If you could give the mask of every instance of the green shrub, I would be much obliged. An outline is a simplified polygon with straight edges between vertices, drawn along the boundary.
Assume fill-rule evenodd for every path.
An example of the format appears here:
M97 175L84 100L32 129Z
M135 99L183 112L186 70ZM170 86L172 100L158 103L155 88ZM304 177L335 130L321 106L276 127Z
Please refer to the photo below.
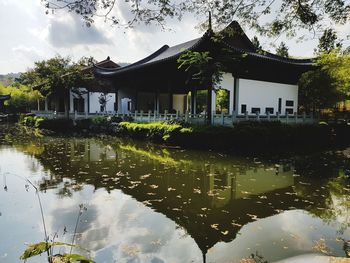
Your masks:
M104 116L100 116L96 117L92 119L91 120L92 124L95 125L107 125L109 122L108 117Z
M156 123L138 123L122 122L119 123L117 133L128 136L134 138L146 138L153 141L171 141L174 136L174 134L179 133L182 128L182 126L176 124Z
M72 131L74 127L73 122L71 119L44 119L38 122L40 123L40 124L38 128L43 129L45 129L58 132L68 133Z
M23 120L22 124L25 126L30 127L34 127L35 124L35 120L33 116L27 116L23 118Z
M35 124L34 125L35 128L39 128L43 125L42 124L45 120L43 117L35 116L34 119Z

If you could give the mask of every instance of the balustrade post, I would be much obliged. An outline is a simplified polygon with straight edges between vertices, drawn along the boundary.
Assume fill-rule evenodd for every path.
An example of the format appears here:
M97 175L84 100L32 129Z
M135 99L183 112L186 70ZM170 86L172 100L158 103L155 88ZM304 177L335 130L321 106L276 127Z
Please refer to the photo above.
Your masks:
M233 125L236 121L236 112L234 109L232 112L232 123Z
M246 110L245 115L245 120L249 120L248 110L247 112Z
M270 112L268 110L267 114L267 118L269 122L271 119Z
M221 122L223 126L225 122L224 116L224 114L222 111L221 113Z
M136 109L134 115L135 122L137 119L137 115L138 111Z
M277 119L277 121L280 121L280 113L278 112L276 113Z
M140 117L140 122L144 121L143 120L143 114L144 114L143 110L141 110Z
M186 110L185 115L185 122L188 122L189 120L189 114L188 110Z
M164 113L164 120L168 120L167 119L168 115L167 117L168 113L168 110L165 110Z

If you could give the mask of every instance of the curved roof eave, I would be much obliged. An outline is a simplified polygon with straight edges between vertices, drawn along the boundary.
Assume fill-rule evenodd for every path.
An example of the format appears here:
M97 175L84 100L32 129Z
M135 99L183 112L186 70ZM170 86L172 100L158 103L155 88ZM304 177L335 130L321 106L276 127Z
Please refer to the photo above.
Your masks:
M237 52L242 54L246 54L249 56L261 59L273 61L285 64L289 64L297 66L313 66L314 64L313 60L311 59L299 59L287 58L281 57L265 51L261 51L264 53L269 54L267 55L261 54L256 52L252 52L247 50L240 49L232 46L227 43L223 42L227 47Z
M187 50L192 50L196 48L199 44L203 42L206 38L208 34L208 30L203 36L196 40L195 38L195 41L192 45L172 55L163 58L158 60L153 60L155 59L169 49L173 47L169 47L168 45L165 45L147 57L139 61L134 63L127 66L116 69L110 69L106 70L105 68L101 68L95 65L95 74L103 76L115 76L123 73L142 68L148 66L158 64L158 63L168 61L177 58ZM193 42L194 40L186 42L187 43ZM179 44L181 45L173 46L175 47L180 46L183 44Z

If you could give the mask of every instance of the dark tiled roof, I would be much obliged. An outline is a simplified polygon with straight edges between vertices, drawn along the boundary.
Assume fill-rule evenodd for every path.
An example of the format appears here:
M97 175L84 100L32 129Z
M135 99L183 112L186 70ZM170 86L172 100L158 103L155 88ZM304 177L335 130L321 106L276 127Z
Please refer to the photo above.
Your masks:
M200 44L207 36L205 33L201 38L198 38L178 45L170 47L167 45L165 45L150 55L145 58L127 66L116 69L105 69L95 64L95 71L98 75L111 76L117 75L122 73L140 68L150 65L176 58L181 55L184 51L188 50L192 50Z
M170 47L167 49L162 53L150 60L145 63L150 63L166 59L171 58L177 56L183 52L184 51L193 48L201 38L198 38L193 40L174 46Z
M314 63L309 59L300 59L286 58L263 51L259 53L255 48L238 23L234 20L227 28L220 32L223 37L221 42L228 48L240 54L245 54L249 57L286 64L289 64L297 66L310 66ZM159 63L178 58L185 50L193 50L201 43L205 40L210 40L211 31L207 31L202 37L171 47L165 45L161 48L147 57L127 66L114 69L107 69L103 68L98 65L94 65L96 75L113 76ZM232 29L233 35L226 32L226 29Z

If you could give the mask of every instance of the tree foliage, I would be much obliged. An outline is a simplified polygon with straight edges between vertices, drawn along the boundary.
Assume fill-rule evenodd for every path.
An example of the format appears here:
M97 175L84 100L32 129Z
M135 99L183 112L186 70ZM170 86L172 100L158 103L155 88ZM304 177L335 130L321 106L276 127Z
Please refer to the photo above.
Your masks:
M301 77L299 81L299 94L298 92L299 100L299 104L307 113L311 112L315 113L322 109L331 108L340 100L340 94L337 90L333 83L332 78L325 72L320 69L315 70L306 72Z
M343 47L341 41L338 41L338 39L336 31L331 28L329 29L325 29L322 35L319 40L319 44L318 45L316 50L315 48L315 54L330 53L332 50Z
M307 111L310 110L314 111L332 107L338 102L348 97L350 92L350 55L341 53L339 50L334 50L329 53L321 54L316 60L317 68L302 75L299 81L299 102Z
M6 87L0 84L0 94L3 95L11 95L11 99L7 101L5 101L5 105L10 112L27 112L31 110L32 109L37 109L38 105L43 99L43 97L39 91L30 89L30 88L24 85L12 86L8 86Z
M277 55L288 58L289 56L289 49L285 43L283 42L282 41L278 47L277 46L276 53Z
M257 50L258 51L262 51L262 47L259 40L257 36L254 36L251 41L254 46Z
M45 96L53 94L64 94L70 89L74 87L78 87L83 84L87 81L93 78L92 74L83 70L87 62L92 60L89 58L82 58L79 62L75 63L71 61L70 57L65 58L60 56L56 56L56 57L46 60L35 62L34 68L22 74L20 78L19 77L19 82L23 84L28 85L37 89Z
M187 51L182 54L178 59L179 69L183 69L184 71L188 72L188 82L192 79L197 80L203 85L209 87L217 88L222 79L223 70L224 66L220 61L214 60L212 56L209 51L201 52L187 50Z
M229 91L225 89L219 89L217 90L216 91L216 102L217 110L220 110L218 111L223 112L225 110L227 110L228 112L229 106Z
M87 66L95 61L91 58L83 58L77 62L73 62L69 57L65 58L57 55L56 57L46 60L35 62L34 68L22 74L18 81L22 84L27 85L37 90L46 97L52 95L63 98L65 107L66 116L68 116L69 94L69 90L81 96L79 87L81 87L85 84L93 79L93 75L89 70L85 70Z
M142 22L148 24L155 23L165 27L167 18L174 18L181 19L185 13L195 13L201 20L208 11L212 11L213 23L217 25L224 25L229 23L234 20L238 20L241 23L256 29L261 33L268 35L278 35L284 32L292 36L299 34L301 29L305 29L313 32L325 26L326 22L330 22L334 26L348 22L350 15L350 4L348 0L284 0L276 1L272 0L268 1L264 0L222 0L212 1L194 0L190 1L186 0L150 0L146 1L132 0L126 0L118 2L115 0L41 0L47 9L47 13L53 11L60 9L65 9L80 16L89 27L94 22L96 18L101 17L115 25L126 27L131 27L138 23Z

